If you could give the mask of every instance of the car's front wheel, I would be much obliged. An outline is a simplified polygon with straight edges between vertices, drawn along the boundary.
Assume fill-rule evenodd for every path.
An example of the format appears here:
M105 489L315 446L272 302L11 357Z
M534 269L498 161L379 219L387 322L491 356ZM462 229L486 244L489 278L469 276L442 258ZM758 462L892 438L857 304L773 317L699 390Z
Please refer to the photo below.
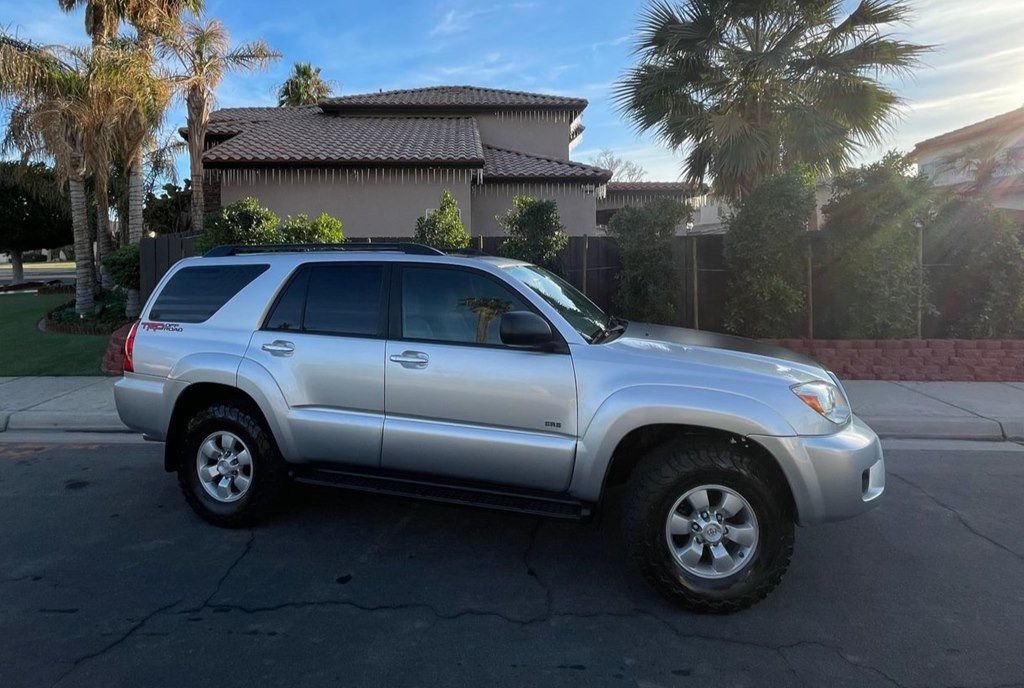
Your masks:
M287 480L286 466L268 430L254 411L241 405L216 404L200 411L188 422L178 461L178 480L189 505L204 519L219 526L240 527L251 525L270 511L277 503Z
M780 476L749 448L730 440L691 437L670 441L652 450L634 470L625 517L625 528L631 555L646 579L657 590L686 609L708 613L728 613L748 607L766 596L780 581L792 554L794 528L788 492Z

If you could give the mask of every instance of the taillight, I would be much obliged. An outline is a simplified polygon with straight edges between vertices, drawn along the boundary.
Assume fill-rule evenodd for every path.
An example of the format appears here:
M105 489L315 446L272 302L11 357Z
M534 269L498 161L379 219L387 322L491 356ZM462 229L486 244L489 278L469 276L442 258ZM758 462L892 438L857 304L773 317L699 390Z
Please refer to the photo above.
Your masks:
M124 372L134 372L133 357L133 351L136 334L139 325L139 321L135 321L132 326L125 341L124 354L124 363L123 368Z

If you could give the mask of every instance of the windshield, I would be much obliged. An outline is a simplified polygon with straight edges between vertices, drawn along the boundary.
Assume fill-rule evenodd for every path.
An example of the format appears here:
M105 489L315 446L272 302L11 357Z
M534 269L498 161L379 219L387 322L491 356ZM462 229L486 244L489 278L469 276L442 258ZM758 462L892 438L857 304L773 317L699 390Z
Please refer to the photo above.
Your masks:
M577 331L590 343L613 326L613 319L605 313L582 293L570 284L547 270L531 265L516 265L505 268L507 273L524 284L550 304Z

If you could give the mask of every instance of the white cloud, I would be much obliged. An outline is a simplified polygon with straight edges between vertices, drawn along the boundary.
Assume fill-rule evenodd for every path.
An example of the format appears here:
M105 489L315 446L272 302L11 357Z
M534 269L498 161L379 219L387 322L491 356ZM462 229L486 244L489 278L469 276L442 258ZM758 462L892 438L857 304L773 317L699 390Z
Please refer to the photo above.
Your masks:
M514 2L487 7L480 7L473 9L460 9L451 8L446 11L438 22L429 32L429 36L441 36L462 33L470 29L474 19L482 16L494 14L500 12L533 9L539 5L535 2Z

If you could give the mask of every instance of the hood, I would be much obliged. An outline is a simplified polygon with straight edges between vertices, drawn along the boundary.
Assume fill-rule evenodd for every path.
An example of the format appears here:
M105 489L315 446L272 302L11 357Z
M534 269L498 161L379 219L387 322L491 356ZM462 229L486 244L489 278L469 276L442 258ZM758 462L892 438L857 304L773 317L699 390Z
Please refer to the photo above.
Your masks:
M626 331L618 338L602 346L611 352L641 354L658 359L681 360L738 372L760 374L776 377L782 376L793 382L808 381L814 379L830 379L828 372L818 361L784 348L761 343L751 339L696 330L629 321Z
M658 341L686 346L702 347L767 357L816 368L823 369L823 365L815 359L782 347L767 344L748 338L692 329L634 322L630 322L623 336Z

